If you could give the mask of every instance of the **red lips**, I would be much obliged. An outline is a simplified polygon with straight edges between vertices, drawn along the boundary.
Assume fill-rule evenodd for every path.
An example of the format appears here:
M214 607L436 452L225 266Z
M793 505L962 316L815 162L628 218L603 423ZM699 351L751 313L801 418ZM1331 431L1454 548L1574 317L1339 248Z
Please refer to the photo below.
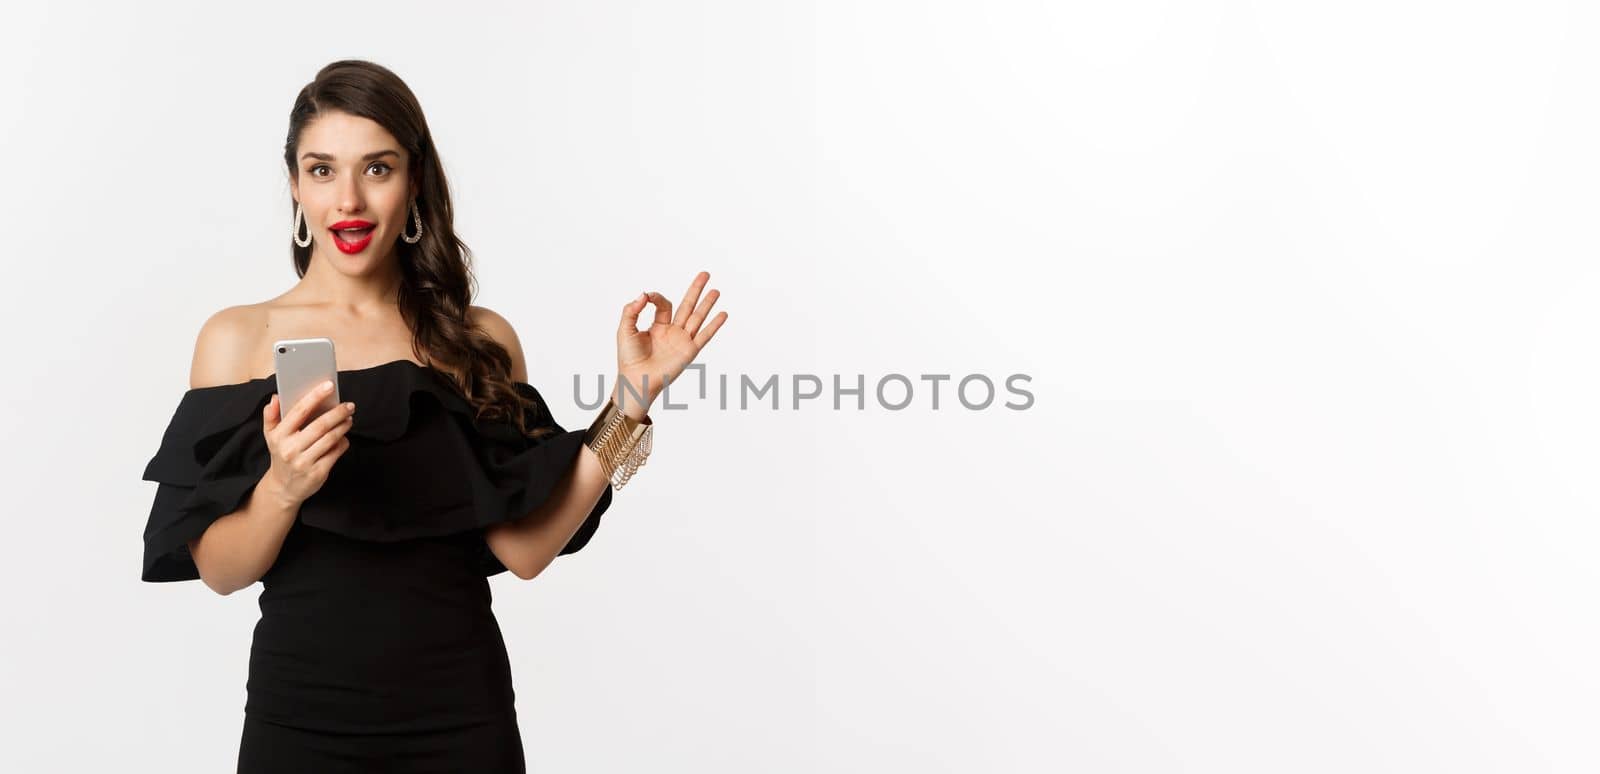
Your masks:
M345 220L334 224L330 228L335 246L342 252L348 254L354 254L362 251L370 244L375 228L375 224L371 222L362 220ZM346 229L353 230L346 233Z

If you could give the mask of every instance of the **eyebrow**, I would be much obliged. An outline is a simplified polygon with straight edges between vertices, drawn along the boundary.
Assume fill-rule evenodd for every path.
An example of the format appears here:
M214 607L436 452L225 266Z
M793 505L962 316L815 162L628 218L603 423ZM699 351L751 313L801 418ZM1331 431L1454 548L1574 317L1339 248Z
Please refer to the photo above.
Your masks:
M392 155L398 158L398 151L386 149L370 153L362 157L363 162L379 158L388 155ZM325 161L335 161L336 159L333 155L315 152L308 152L301 155L302 160L309 158Z

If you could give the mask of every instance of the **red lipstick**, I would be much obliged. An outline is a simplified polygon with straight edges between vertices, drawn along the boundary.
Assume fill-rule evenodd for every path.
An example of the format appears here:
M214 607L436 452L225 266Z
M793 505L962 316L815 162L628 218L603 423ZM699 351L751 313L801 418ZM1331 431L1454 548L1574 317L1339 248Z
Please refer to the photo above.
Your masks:
M375 232L375 224L362 220L345 220L334 224L330 228L335 246L342 252L348 254L354 254L363 251L370 243Z

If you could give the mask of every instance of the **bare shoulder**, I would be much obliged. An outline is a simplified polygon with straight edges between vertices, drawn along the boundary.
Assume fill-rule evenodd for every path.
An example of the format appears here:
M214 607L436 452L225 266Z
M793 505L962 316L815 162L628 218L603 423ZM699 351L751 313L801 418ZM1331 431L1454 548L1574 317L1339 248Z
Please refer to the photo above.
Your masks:
M197 337L191 366L190 387L198 388L239 383L251 379L249 354L255 351L254 345L263 327L264 308L258 304L227 307L213 314L204 322Z
M500 314L485 307L469 305L468 318L470 324L483 329L493 340L507 350L512 360L512 380L526 382L528 377L526 364L520 341L512 325Z

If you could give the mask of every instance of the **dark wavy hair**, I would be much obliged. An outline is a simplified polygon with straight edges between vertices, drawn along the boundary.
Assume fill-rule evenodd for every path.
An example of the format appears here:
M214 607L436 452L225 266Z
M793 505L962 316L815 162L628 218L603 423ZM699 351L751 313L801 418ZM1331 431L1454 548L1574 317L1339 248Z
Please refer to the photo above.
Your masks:
M480 327L471 324L467 315L474 290L470 249L455 235L449 186L420 104L408 86L388 68L363 60L339 60L326 65L300 91L291 110L284 157L291 178L298 180L297 150L304 127L326 112L342 112L369 119L384 127L410 154L409 175L418 188L417 204L424 226L421 240L415 244L398 241L395 246L402 276L398 297L399 312L412 333L414 351L425 364L447 374L474 409L479 420L505 419L526 436L538 438L554 432L550 427L533 429L529 414L549 410L514 388L509 352ZM304 277L311 259L312 248L290 243L297 276ZM295 202L289 201L292 219Z

